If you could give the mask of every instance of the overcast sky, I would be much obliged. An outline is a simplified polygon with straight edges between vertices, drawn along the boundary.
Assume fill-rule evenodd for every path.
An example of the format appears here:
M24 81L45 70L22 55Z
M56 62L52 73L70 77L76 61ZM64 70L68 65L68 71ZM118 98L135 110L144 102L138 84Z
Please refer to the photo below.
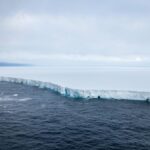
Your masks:
M55 62L62 62L78 64L86 64L109 65L113 64L118 66L122 65L129 66L149 66L150 62L150 1L148 0L0 0L0 62L15 62L39 64L51 64Z

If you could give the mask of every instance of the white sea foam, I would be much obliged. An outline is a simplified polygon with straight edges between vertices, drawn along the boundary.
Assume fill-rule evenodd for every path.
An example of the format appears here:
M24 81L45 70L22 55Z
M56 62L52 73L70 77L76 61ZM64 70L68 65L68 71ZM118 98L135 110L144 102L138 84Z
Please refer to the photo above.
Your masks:
M136 91L127 91L109 90L85 90L73 89L65 87L60 86L49 82L45 82L32 80L28 79L15 78L5 77L0 77L0 81L5 81L9 82L18 83L31 86L35 86L41 88L49 89L56 92L60 93L60 94L68 97L77 98L83 98L87 99L92 98L98 98L113 99L122 100L120 99L135 100L145 100L150 99L150 92Z
M19 95L17 94L13 94L14 97L17 97Z
M15 99L13 97L9 96L1 96L0 99L0 101L13 101Z
M23 102L28 101L33 99L31 98L27 98L29 97L25 98L22 98L18 99L18 101Z
M17 98L15 97L14 99L14 96L7 95L9 96L1 96L0 98L0 102L4 102L15 101L23 102L28 101L33 99L28 97L22 98Z

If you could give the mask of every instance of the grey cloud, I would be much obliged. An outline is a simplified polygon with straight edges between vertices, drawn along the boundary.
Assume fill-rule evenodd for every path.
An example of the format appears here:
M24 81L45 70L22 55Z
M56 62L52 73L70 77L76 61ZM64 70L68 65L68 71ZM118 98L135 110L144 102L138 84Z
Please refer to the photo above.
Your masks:
M124 1L116 0L113 1L109 0L104 1L96 0L79 0L75 1L63 0L65 1L57 0L42 0L44 1L36 0L27 1L23 0L0 0L1 5L0 6L0 52L1 58L10 52L12 52L17 55L18 51L22 53L25 52L29 56L32 54L40 58L42 54L50 56L52 54L57 54L84 55L96 55L110 59L110 55L114 58L118 57L123 58L123 57L128 58L131 56L150 57L150 46L149 42L150 38L150 23L149 19L150 7L150 2L147 0L122 0ZM9 53L7 58L9 61ZM144 61L148 64L150 62Z

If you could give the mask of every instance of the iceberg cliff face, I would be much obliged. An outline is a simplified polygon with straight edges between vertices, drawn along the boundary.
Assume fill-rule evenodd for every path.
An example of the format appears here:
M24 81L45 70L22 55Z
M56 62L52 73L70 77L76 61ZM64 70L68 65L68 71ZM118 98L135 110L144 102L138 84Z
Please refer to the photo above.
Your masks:
M18 83L31 86L35 86L41 88L49 89L53 91L57 92L64 96L75 98L83 98L87 99L92 98L98 98L111 99L124 100L122 99L131 100L145 100L150 99L150 92L144 92L130 91L126 91L108 90L81 90L68 88L57 85L52 83L39 81L32 80L26 79L15 78L5 77L0 77L0 81L4 81L9 82Z

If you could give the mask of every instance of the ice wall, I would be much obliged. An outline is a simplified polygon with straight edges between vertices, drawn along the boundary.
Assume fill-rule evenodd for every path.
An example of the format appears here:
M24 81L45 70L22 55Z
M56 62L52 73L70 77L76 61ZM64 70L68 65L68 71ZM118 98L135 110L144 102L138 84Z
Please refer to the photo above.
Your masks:
M16 78L6 77L0 77L0 81L4 81L9 82L22 84L31 86L35 86L41 88L49 89L53 91L57 92L62 95L65 96L73 98L82 98L86 99L95 98L115 99L120 100L126 99L127 100L145 100L143 101L150 99L150 92L131 91L127 91L109 90L85 90L73 89L57 85L49 82L45 82L33 80L27 79Z

